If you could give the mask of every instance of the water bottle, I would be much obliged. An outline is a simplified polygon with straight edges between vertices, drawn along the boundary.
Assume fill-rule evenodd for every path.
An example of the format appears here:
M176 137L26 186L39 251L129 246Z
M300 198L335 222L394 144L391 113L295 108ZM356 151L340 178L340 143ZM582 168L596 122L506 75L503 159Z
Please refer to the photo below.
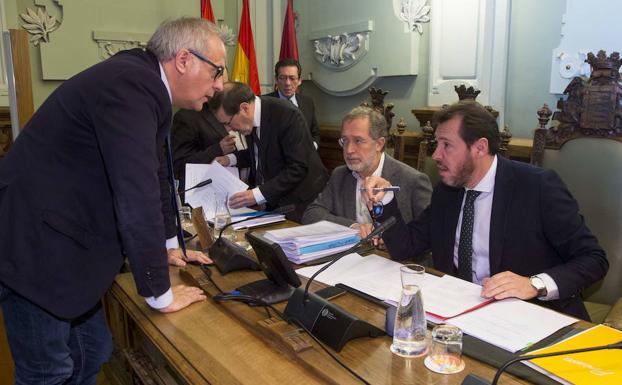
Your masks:
M395 354L405 357L414 357L421 356L427 353L427 342L426 338L427 326L421 291L421 284L424 276L425 270L421 265L406 265L401 267L402 287L401 295L396 312L395 316L393 336L393 342L390 349Z

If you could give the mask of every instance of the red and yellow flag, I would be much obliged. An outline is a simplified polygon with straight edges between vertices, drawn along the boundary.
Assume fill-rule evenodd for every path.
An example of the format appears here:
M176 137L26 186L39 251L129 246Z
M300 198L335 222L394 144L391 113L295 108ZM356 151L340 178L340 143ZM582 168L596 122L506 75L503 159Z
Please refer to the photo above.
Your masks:
M232 80L248 84L256 95L261 95L253 38L252 30L250 20L249 4L248 0L244 0L238 37L238 42L236 50L233 69L230 77Z
M295 15L293 7L293 0L288 0L288 2L283 28L281 46L279 59L293 58L299 60L296 35L295 24Z
M213 11L211 4L211 0L201 0L201 17L214 23L215 23L215 19Z

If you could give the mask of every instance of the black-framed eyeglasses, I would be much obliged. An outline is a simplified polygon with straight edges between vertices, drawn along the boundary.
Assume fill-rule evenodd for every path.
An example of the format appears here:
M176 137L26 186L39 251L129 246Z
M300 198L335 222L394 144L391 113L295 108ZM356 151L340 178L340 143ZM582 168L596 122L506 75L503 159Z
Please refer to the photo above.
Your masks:
M230 126L233 119L239 112L235 114L230 117L230 119L226 122L219 122L224 126Z
M225 68L224 66L217 65L194 50L192 49L188 49L188 51L202 61L212 66L216 71L216 72L213 79L215 80L222 76L223 76Z

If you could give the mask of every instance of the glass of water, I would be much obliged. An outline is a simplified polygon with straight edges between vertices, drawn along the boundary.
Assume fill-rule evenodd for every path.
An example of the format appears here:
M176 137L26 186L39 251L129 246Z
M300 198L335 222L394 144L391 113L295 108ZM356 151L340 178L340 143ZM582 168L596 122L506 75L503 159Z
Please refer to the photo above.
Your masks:
M424 362L427 368L435 372L443 374L451 374L460 372L464 369L465 364L461 357L462 345L462 340L463 332L457 327L443 324L435 326L432 332L432 342L430 352Z
M214 195L214 238L218 238L220 232L223 227L231 222L231 217L228 206L228 194L225 192L216 192ZM223 234L222 236L230 239L232 235L231 232L231 227L228 227Z
M405 265L400 268L402 283L402 288L400 300L397 307L394 325L393 342L390 349L395 354L405 357L417 357L426 354L428 350L426 336L427 326L421 291L425 270L421 265Z

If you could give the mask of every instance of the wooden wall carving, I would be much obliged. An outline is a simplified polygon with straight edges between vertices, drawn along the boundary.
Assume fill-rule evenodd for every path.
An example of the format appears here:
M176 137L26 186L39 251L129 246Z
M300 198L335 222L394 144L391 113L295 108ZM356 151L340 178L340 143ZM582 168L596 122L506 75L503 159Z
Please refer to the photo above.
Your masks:
M622 61L618 52L613 52L609 57L604 50L600 50L596 55L590 52L585 60L590 64L592 71L588 81L576 76L569 84L564 91L565 98L560 98L557 103L557 111L553 114L546 104L538 111L538 118L540 126L534 133L534 140L531 163L541 166L545 149L559 149L568 141L581 136L607 138L622 141L622 87L619 70ZM546 126L551 116L558 124L547 129Z

